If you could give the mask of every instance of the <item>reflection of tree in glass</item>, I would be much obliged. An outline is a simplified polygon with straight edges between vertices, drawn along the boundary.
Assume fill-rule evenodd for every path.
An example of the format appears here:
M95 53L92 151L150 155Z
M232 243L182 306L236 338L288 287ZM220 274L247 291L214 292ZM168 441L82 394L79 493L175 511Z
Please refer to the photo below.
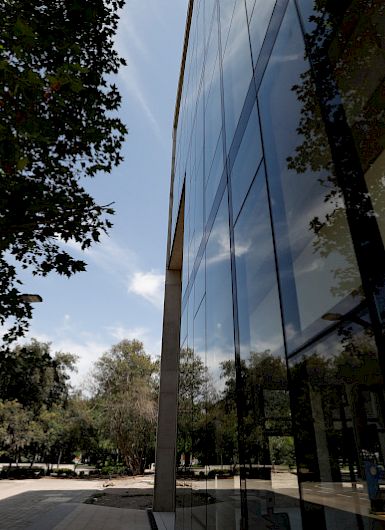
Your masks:
M231 366L225 363L222 372L222 377L226 379L225 389L221 394L215 390L207 368L200 357L190 348L182 348L180 358L179 399L177 450L181 458L183 454L185 467L190 466L193 460L197 460L202 465L218 466L237 464L237 423L234 378Z
M286 363L283 359L272 355L269 350L262 352L251 352L249 360L241 360L240 367L240 373L243 401L241 413L242 417L242 431L241 436L245 463L251 468L253 464L265 465L273 462L293 465L294 460L293 443L290 438L291 432L290 407L288 392ZM228 418L232 418L235 426L237 419L235 407L236 401L235 362L229 361L222 364L222 371L227 380L224 392L224 399L233 403L232 415L228 414Z
M291 369L293 416L293 423L296 440L298 464L303 480L306 476L312 480L335 480L340 481L345 468L349 470L351 480L356 480L356 475L364 477L363 466L358 457L364 452L382 454L381 439L377 432L383 428L382 422L384 397L375 344L372 331L369 327L358 333L356 325L347 325L338 329L339 345L324 353L313 352L299 359ZM321 450L328 458L316 459ZM339 352L331 355L334 350Z
M373 205L378 219L385 215L383 196L384 188L384 163L379 163L384 146L384 113L385 103L383 73L385 63L384 54L385 36L383 24L385 5L381 0L361 0L346 2L332 2L325 0L315 0L313 14L310 18L311 29L306 36L308 54L313 67L302 74L299 83L292 88L302 106L297 131L301 144L296 147L295 154L287 158L288 168L302 175L308 171L318 173L320 185L324 188L324 206L309 223L316 237L313 243L315 251L324 258L334 253L342 254L346 262L334 268L334 274L339 283L332 288L334 295L357 294L357 273L356 260L350 240L346 235L345 206L348 212L350 227L355 223L356 232L363 238L369 227L364 225L371 216L373 221Z
M178 433L177 450L179 455L184 455L184 461L187 468L190 464L192 454L199 459L198 453L204 453L202 437L205 424L206 390L209 379L207 369L199 356L194 354L194 350L188 347L181 349L180 355L179 374L179 391L178 414Z

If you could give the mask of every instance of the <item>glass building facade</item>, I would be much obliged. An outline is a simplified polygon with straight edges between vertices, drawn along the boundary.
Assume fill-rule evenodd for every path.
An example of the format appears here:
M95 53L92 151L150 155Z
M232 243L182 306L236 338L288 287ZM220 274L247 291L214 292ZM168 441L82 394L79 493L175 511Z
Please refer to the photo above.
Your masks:
M385 261L385 3L381 0L196 0L190 2L175 120L169 234L168 267L172 269L173 253L182 247L178 419L176 450L176 529L244 530L249 529L385 529L385 416L384 375Z

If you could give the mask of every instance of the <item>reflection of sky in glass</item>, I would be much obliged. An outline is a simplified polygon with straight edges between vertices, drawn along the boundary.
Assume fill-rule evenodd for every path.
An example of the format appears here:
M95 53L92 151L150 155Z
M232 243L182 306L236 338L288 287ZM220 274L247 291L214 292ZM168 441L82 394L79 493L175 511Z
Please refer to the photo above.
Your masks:
M206 351L205 323L205 317L206 319L205 310L205 305L204 300L199 308L194 320L194 356L202 362L202 365L205 365Z
M223 156L223 151L222 136L220 133L217 143L213 160L209 171L208 178L205 191L205 196L206 200L205 204L206 220L208 219L214 199L221 177L223 170L224 163Z
M304 46L299 25L293 5L290 3L262 83L259 96L262 127L266 150L266 161L269 179L272 183L272 204L277 237L277 244L281 256L285 253L291 255L292 271L287 270L288 275L294 275L300 324L302 331L320 318L359 285L358 271L351 278L351 291L342 293L337 288L344 280L343 273L348 267L347 259L354 255L345 215L340 215L336 223L341 241L331 240L333 248L330 252L323 252L328 241L317 251L314 245L316 238L310 227L311 221L317 217L322 220L333 211L335 205L325 204L326 189L320 185L319 179L326 176L326 172L312 172L308 170L302 174L288 168L287 158L295 153L295 149L302 144L304 138L297 133L302 107L291 87L301 82L300 75L309 69L309 65L304 59ZM286 310L290 309L288 300L284 298ZM290 333L291 320L289 316L287 332ZM284 266L280 266L280 274L285 274ZM321 230L319 239L326 235ZM283 205L279 205L282 196ZM336 237L334 232L331 237Z
M232 189L232 199L234 218L238 215L241 206L262 157L262 149L259 124L256 106L255 104L250 115L249 120L239 147L231 173Z
M225 48L232 19L235 5L238 0L220 0L220 24L221 34L222 50L225 50Z
M205 115L205 180L207 182L209 170L210 170L215 150L222 125L221 100L220 91L220 84L218 56L214 69L214 74L209 93L207 99Z
M232 311L232 291L231 284L230 251L227 193L225 192L206 247L206 286L207 340L207 365L213 380L220 384L220 363L226 360L234 360L233 316Z
M251 46L254 65L256 64L265 35L272 12L276 3L276 0L256 0L256 2L250 2L250 0L247 3L247 8L249 19L249 26ZM251 11L251 4L253 4L253 10Z
M252 68L249 39L248 35L246 17L245 5L243 0L237 0L223 59L223 83L227 149L230 146L252 76Z
M194 312L196 313L204 295L205 291L205 254L203 254L194 282Z
M260 352L268 350L272 353L282 353L282 333L274 258L272 238L265 181L264 170L259 170L241 212L234 230L238 304L240 335L240 351L241 357L247 359L251 351Z

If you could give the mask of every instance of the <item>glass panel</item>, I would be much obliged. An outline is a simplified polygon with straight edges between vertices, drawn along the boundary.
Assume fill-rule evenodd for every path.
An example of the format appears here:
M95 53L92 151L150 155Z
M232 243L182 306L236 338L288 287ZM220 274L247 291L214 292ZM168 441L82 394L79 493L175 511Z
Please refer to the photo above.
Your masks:
M302 120L312 109L319 117L319 109L315 102L314 86L309 75L309 66L304 57L304 46L294 5L290 3L282 25L260 89L259 104L268 176L272 200L273 218L276 234L285 321L285 332L290 352L306 339L330 325L330 314L344 314L360 303L360 279L350 234L347 223L343 199L340 194L333 193L330 198L328 184L333 167L327 141L322 142L326 149L318 152L319 140L313 145L313 134L302 127ZM317 132L319 137L325 136L324 128L318 119ZM307 158L310 149L312 158Z
M206 476L205 472L206 456L206 429L207 369L205 365L206 353L206 348L205 327L206 323L205 312L205 304L203 300L194 319L194 353L191 366L189 368L192 379L193 425L193 433L192 470L194 474L194 482L192 492L192 528L199 530L205 528L206 518L206 506L211 500L206 491Z
M238 151L235 160L231 173L232 191L232 198L234 217L236 219L244 199L260 163L262 156L261 138L256 105L254 105L250 115L249 120Z
M204 191L203 178L203 154L202 154L196 173L195 204L195 214L194 218L195 234L195 251L197 252L201 243L203 232L203 226L204 198L203 189Z
M205 254L203 254L196 276L194 284L194 313L196 313L201 303L203 297L205 293L206 284L205 279Z
M183 250L182 276L182 295L183 295L187 287L189 279L190 272L189 267L189 227L188 220L189 216L186 212L186 218L184 227Z
M250 39L253 61L255 67L268 26L276 1L277 0L256 0L250 21L249 24Z
M196 96L198 95L200 85L202 77L203 70L204 56L205 47L204 26L204 1L199 2L199 9L197 27L197 55L196 62L197 73L196 86ZM197 101L197 97L196 97L194 103Z
M270 219L264 172L259 170L242 209L234 230L241 367L243 399L240 407L243 416L242 429L244 475L246 479L249 528L263 528L267 521L275 524L274 528L300 529L299 497L289 399L286 362L284 355L282 330Z
M219 64L218 62L219 54L216 60L211 82L211 86L207 98L205 113L205 181L207 181L212 162L215 152L219 135L222 128L222 109L221 104L220 81Z
M191 530L192 500L192 488L190 454L191 456L193 433L193 408L190 375L189 370L189 360L191 357L192 348L187 343L192 340L192 331L191 334L182 346L180 354L179 371L178 414L177 455L176 454L177 477L179 485L176 489L176 527L182 530Z
M213 12L214 8L217 8L217 1L215 0L204 0L203 4L204 4L205 31L205 47L207 47L208 41L210 37L210 33L212 30L213 16L217 17L216 16L217 14L215 11L215 15L213 15ZM216 23L215 25L215 32L218 29Z
M339 170L338 176L346 196L354 196L356 207L350 211L351 220L357 219L358 228L352 228L353 238L357 238L358 246L363 245L367 248L361 257L368 275L379 275L381 284L384 280L382 266L376 271L375 261L383 261L383 243L385 239L385 132L384 122L385 100L385 82L383 73L385 66L385 28L384 24L385 6L383 0L355 2L346 0L342 2L332 3L322 10L321 18L318 3L301 1L301 9L306 20L313 11L312 25L307 25L310 55L321 59L316 81L328 79L323 103L328 108L333 121L329 120L329 141L336 146L335 160ZM323 149L322 139L317 136L317 117L312 111L303 117L301 125L312 134L317 145L317 151ZM307 156L314 155L314 147ZM328 187L336 185L332 179Z
M221 45L222 49L222 54L225 49L228 35L233 15L235 4L238 0L220 0L219 4L220 20Z
M183 344L186 340L187 338L187 306L186 306L182 314L181 321L180 335L180 339L181 349Z
M223 154L223 147L222 136L220 133L217 143L213 160L211 166L209 170L207 182L205 192L205 205L206 221L210 214L214 199L216 193L220 182L223 170L224 165Z
M206 247L206 324L207 350L206 359L208 374L207 421L207 492L214 501L207 507L208 527L236 530L239 526L240 514L239 482L238 469L237 427L236 404L230 368L234 363L233 312L231 278L229 226L227 194L225 192Z
M254 6L256 2L256 0L246 0L246 7L248 19L250 21L252 14Z
M281 355L283 351L283 344L279 304L272 237L264 171L261 169L256 176L237 222L234 230L239 321L240 345L240 354L242 359L249 359L251 352L263 352L268 350L275 355Z
M228 214L227 191L223 197L206 246L206 268L207 324L208 336L207 340L208 352L208 366L212 380L217 385L223 385L220 376L220 364L224 361L234 358L233 322L230 255L229 223Z
M249 86L253 74L251 59L244 0L237 0L223 59L223 80L226 140L227 150L229 150L236 127Z
M298 466L302 497L304 501L304 527L312 527L312 521L317 520L317 527L337 530L342 528L361 529L383 529L383 514L385 510L385 495L383 490L385 457L384 415L385 409L384 384L378 362L372 328L366 309L360 309L348 320L320 341L315 343L291 361L293 419L297 450Z

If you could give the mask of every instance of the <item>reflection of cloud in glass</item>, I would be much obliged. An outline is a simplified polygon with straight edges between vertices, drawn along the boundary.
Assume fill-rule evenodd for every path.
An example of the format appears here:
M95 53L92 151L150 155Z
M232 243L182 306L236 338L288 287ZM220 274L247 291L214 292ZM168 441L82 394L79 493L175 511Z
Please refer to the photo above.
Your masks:
M230 254L229 231L228 226L223 223L214 225L210 235L210 255L207 255L206 260L206 269L214 266L229 259Z
M225 68L232 62L240 60L245 51L245 36L247 36L247 26L245 23L245 13L243 3L237 0L231 23L230 31L227 38L226 43L223 47L225 57L223 63ZM229 13L226 12L227 18ZM222 14L222 8L221 10L221 16Z
M281 354L282 337L279 333L274 336L270 337L266 340L261 339L257 339L251 343L253 344L251 346L249 342L240 343L240 347L241 351L255 352L261 353L262 352L269 351L273 355L276 353Z
M229 361L235 362L235 357L234 348L229 347L228 349L221 348L214 346L216 347L209 348L207 352L206 363L207 368L210 379L214 385L217 392L221 392L224 390L226 383L226 378L223 377L222 363Z

